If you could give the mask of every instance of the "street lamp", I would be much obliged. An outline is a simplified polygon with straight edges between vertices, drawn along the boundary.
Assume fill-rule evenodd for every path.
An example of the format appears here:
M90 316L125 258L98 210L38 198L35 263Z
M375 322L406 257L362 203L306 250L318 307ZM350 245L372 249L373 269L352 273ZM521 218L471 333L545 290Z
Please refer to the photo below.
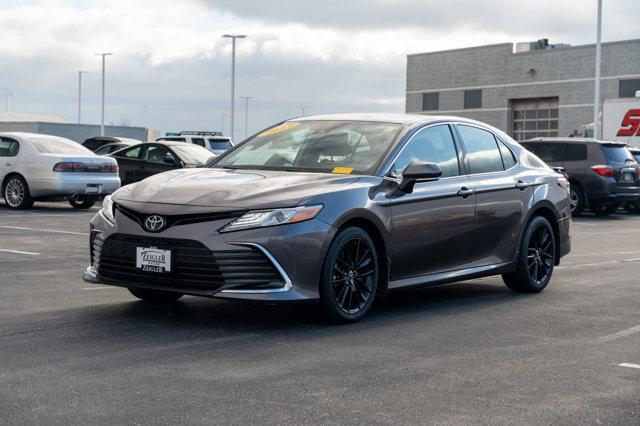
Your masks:
M104 122L105 100L105 57L108 56L113 55L113 53L97 53L96 56L102 56L102 90L101 113L101 125L100 136L104 136Z
M595 139L599 139L600 127L600 90L601 68L601 31L602 9L602 0L598 0L597 9L597 31L596 50L595 67L594 114L594 129L593 136Z
M221 115L221 132L224 136L224 125L226 113L222 112Z
M147 128L147 110L149 106L150 105L146 104L144 105L143 106L143 127Z
M82 74L87 74L90 72L82 70L78 71L78 124L82 123L81 122L81 110L82 90Z
M302 106L298 107L301 109L301 115L304 116L306 115L306 110L310 107L306 106Z
M13 93L7 93L6 96L6 112L9 112L10 110L10 99L13 95Z
M230 135L233 140L234 133L234 114L235 92L235 53L236 39L246 38L246 35L236 35L226 34L221 37L226 38L231 38L232 42L232 53L231 76L231 98L230 121Z
M248 136L248 101L254 97L250 96L240 96L240 98L245 100L245 140Z

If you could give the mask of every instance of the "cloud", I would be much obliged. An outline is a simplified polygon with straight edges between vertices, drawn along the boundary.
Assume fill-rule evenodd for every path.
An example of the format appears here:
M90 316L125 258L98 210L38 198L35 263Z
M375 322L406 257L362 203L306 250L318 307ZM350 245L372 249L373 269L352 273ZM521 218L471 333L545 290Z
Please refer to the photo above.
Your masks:
M238 42L237 95L252 95L250 132L299 113L301 105L309 106L310 113L370 111L403 111L406 54L493 43L550 38L552 42L587 43L594 39L594 2L574 1L501 1L370 0L330 1L277 0L263 1L219 0L44 0L16 1L6 0L0 3L0 25L3 37L0 54L3 59L1 89L15 93L13 101L16 110L62 114L70 119L75 116L78 69L91 71L85 80L85 120L98 121L100 61L93 53L107 51L115 53L107 61L107 122L117 121L125 115L135 124L140 124L143 104L149 104L149 124L164 130L220 128L220 115L228 109L230 42L220 36L225 33L245 33L250 37ZM604 40L638 37L637 18L626 10L633 10L637 0L613 0L605 2ZM243 129L242 112L238 110L237 130Z

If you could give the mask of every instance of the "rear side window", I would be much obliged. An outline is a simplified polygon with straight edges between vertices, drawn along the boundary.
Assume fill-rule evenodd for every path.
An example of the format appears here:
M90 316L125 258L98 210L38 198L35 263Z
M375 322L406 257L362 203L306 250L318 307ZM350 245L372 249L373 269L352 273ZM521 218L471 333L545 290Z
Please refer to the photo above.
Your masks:
M500 171L504 171L502 156L496 140L491 132L479 128L463 125L458 125L459 130L466 150L470 174L486 173Z
M393 173L398 177L402 172L410 163L415 161L436 163L442 170L442 177L456 176L460 174L458 159L454 140L448 125L437 125L418 131L405 146L395 162L393 169Z
M10 139L0 139L0 157L15 157L18 153L19 149L19 145L17 141L14 141Z
M515 165L516 163L515 157L511 151L503 142L499 141L498 143L503 163L505 169L509 169Z
M205 147L205 142L204 138L192 138L192 143L198 145L202 147Z
M525 148L533 153L545 162L557 162L562 161L562 145L555 143L526 143L522 144Z
M600 146L606 159L607 163L611 165L616 164L623 164L631 162L635 160L633 156L625 146L621 145L610 145L604 144Z
M587 159L587 149L585 145L577 144L567 144L565 148L564 156L566 161L583 161Z

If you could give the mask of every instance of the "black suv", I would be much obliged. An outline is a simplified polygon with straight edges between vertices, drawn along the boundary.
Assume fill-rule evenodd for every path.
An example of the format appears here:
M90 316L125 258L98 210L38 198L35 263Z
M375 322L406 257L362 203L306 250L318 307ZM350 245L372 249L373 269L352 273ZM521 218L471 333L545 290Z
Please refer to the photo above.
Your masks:
M628 202L625 204L625 208L628 212L633 213L640 213L640 198L633 202ZM629 150L637 162L640 163L640 148L638 147L628 147Z
M635 159L624 143L575 138L535 138L520 143L527 149L551 166L564 168L568 174L571 186L571 208L573 214L579 214L587 207L595 214L601 216L609 215L618 209L624 202L628 205L637 203L640 198L640 170Z

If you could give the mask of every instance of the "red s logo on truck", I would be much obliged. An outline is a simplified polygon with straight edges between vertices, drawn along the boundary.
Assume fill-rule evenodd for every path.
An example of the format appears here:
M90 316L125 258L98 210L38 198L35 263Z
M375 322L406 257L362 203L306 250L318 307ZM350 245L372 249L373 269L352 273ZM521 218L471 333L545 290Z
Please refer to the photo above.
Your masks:
M622 126L617 133L617 136L640 136L640 109L630 109L625 115L622 121L621 126Z

